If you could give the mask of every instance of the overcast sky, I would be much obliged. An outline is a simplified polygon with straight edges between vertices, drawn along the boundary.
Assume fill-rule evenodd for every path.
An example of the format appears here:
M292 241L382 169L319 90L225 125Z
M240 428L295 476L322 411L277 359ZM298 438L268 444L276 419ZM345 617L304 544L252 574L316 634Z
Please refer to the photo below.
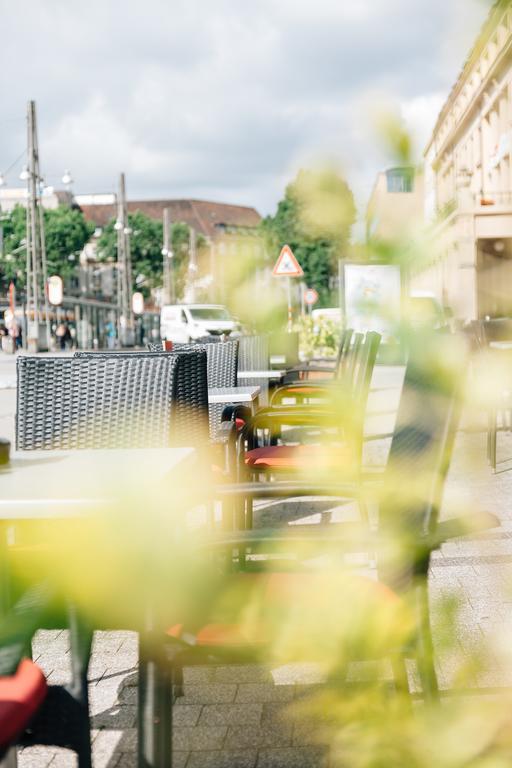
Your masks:
M402 112L415 136L419 157L441 106L491 5L490 0L136 0L0 0L0 62L3 75L0 81L0 171L5 171L23 151L26 144L24 117L28 98L37 101L41 163L48 182L58 187L64 168L72 170L75 193L114 191L119 170L126 171L129 198L194 197L256 206L262 214L273 212L285 186L299 168L330 156L340 163L361 204L365 202L378 169L392 161L380 148L372 125L372 106L385 103ZM7 183L17 185L21 160L8 175Z

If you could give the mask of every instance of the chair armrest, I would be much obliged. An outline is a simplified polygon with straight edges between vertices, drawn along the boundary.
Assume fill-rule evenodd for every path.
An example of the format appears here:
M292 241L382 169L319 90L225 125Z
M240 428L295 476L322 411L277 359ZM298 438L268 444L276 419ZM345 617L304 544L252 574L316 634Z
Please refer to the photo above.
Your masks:
M281 424L312 424L327 423L331 418L333 427L340 422L340 410L336 410L328 406L301 406L285 406L261 409L252 417L251 424L252 430L268 428Z
M214 490L214 496L218 498L242 497L249 498L288 498L301 495L314 496L327 496L358 499L364 491L359 483L318 484L296 481L273 481L271 482L253 482L219 485Z
M224 532L212 535L204 544L207 548L218 549L247 546L253 549L262 549L269 545L281 548L289 546L294 549L299 545L309 545L313 546L321 544L323 549L331 546L336 549L343 549L350 551L367 549L376 547L376 535L356 523L346 523L344 524L330 524L326 526L307 525L301 526L290 526L286 528L277 528Z
M446 520L438 523L437 530L430 538L431 543L433 548L437 548L443 543L451 539L467 536L482 534L489 530L500 526L500 521L494 514L486 512L477 512Z
M321 391L325 390L325 394L328 395L330 389L335 391L336 381L334 378L331 380L320 379L315 381L315 379L307 380L302 379L295 382L289 382L283 381L283 385L274 390L271 401L271 407L279 407L280 404L273 405L276 400L287 396L287 393L292 387L294 391L289 393L289 397L292 397L296 394L301 394L296 390L307 389L317 389Z

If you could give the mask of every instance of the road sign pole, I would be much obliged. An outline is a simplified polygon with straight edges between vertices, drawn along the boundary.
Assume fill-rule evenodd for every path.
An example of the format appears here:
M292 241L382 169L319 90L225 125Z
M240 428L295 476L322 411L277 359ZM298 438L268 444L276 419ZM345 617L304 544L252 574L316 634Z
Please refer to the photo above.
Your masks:
M287 276L287 288L288 310L288 332L291 333L292 331L292 303L291 282L291 278Z

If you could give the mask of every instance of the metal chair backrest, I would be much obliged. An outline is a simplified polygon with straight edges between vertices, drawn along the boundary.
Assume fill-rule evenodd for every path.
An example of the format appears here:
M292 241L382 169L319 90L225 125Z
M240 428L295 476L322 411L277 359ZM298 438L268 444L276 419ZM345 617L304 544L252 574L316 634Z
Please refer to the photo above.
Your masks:
M361 348L364 338L364 334L357 332L352 337L346 354L342 372L340 378L343 385L350 389L352 388Z
M364 424L371 381L381 339L381 335L376 332L368 332L363 342L362 334L356 334L355 343L355 351L350 365L351 375L346 374L340 381L340 388L341 402L349 405L349 411L342 406L341 411L342 425L345 430L346 439L352 443L354 454L358 457L359 463L362 459ZM350 397L346 399L347 392Z
M354 333L353 329L349 328L342 332L338 349L335 368L335 377L339 378L343 376L344 370L351 345L352 338Z
M381 340L381 334L370 330L366 335L364 340L358 350L354 374L353 387L354 398L359 407L366 408L372 377Z
M418 558L422 539L434 533L438 523L444 485L450 462L462 403L461 392L465 380L467 354L461 339L438 335L432 355L417 349L409 358L385 475L379 514L379 528L392 534L398 543L403 536L404 545L397 561L380 565L386 581L394 581L419 571L425 575L429 562Z
M171 445L200 445L206 437L207 390L206 353L199 349L195 354L167 354L155 355L92 353L81 353L73 358L20 357L17 362L16 447L22 450L90 448L163 447Z

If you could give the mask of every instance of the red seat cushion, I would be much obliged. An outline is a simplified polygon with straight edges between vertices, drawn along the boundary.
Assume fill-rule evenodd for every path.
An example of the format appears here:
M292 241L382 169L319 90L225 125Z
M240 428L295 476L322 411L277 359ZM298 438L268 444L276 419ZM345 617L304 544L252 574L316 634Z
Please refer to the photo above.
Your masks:
M288 445L266 446L248 451L245 456L245 461L248 466L257 470L315 471L338 469L348 470L353 468L354 460L347 446L341 445Z
M312 637L319 648L320 659L325 648L324 638L332 637L334 652L338 652L341 637L346 639L356 627L367 629L370 642L393 641L396 628L407 626L399 611L403 611L404 604L398 596L385 585L366 577L337 570L313 571L314 572L246 573L233 574L218 605L213 606L210 620L200 627L187 627L182 624L175 624L166 632L169 636L187 641L187 633L194 636L195 645L206 647L260 647L281 642L284 631L298 655Z
M13 676L0 677L0 747L5 748L15 743L16 739L25 729L45 698L47 689L45 677L39 667L30 660L22 660Z

